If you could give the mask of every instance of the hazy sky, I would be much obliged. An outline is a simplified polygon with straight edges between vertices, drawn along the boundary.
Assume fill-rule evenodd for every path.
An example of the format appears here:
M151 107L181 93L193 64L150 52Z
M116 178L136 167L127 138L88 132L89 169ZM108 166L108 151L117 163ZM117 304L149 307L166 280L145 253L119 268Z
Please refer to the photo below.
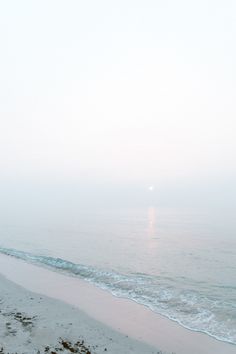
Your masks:
M236 174L236 102L236 2L227 0L201 0L197 1L181 0L99 0L53 0L29 1L7 0L0 3L0 123L0 163L2 184L11 182L24 181L35 183L57 180L82 186L87 184L137 185L146 190L151 184L158 190L188 185L216 184L234 187Z

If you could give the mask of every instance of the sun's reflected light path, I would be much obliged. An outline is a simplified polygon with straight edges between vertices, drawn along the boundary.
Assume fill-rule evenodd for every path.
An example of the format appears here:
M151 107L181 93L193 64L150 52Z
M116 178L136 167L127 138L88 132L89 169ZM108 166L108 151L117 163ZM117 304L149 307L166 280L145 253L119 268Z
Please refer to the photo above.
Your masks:
M149 238L154 238L156 235L156 209L153 207L149 207L148 210L148 234Z
M156 250L158 245L157 240L158 240L157 231L157 212L156 208L152 207L149 207L147 211L147 244L149 251L150 253L151 251L152 257L154 254L152 253L156 253Z

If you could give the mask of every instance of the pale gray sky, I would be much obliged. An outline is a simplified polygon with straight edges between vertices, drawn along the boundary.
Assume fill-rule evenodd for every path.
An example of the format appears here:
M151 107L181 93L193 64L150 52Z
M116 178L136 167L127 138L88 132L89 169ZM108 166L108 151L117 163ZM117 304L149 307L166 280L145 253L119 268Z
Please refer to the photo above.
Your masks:
M227 0L201 0L197 1L181 0L121 0L117 1L77 0L53 0L29 1L7 0L0 3L0 121L0 151L1 181L28 181L35 182L56 180L81 185L87 181L91 184L138 185L146 190L152 184L156 190L182 184L193 185L218 181L222 184L230 182L233 189L236 173L235 105L236 89L236 2Z

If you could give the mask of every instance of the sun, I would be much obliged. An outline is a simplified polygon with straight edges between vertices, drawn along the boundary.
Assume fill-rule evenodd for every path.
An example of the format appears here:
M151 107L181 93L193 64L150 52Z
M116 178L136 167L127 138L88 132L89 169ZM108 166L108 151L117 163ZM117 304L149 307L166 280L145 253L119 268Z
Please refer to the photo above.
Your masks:
M155 186L149 186L148 190L149 188L149 191L153 191L154 187Z

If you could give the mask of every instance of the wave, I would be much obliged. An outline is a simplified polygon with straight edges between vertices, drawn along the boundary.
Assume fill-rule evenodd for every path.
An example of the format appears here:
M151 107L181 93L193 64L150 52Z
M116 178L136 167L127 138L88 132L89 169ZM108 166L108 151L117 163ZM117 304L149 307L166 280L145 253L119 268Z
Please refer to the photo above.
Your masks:
M222 341L236 344L236 311L234 301L225 301L222 297L222 293L213 291L215 289L203 288L195 287L191 285L182 277L182 284L175 279L171 279L167 277L149 275L141 273L121 274L114 271L109 271L86 265L74 263L68 260L43 255L39 255L14 249L0 247L0 253L10 256L64 273L71 276L76 276L90 282L103 289L110 291L113 295L130 299L148 307L153 311L163 315L189 329L197 331L203 332Z

